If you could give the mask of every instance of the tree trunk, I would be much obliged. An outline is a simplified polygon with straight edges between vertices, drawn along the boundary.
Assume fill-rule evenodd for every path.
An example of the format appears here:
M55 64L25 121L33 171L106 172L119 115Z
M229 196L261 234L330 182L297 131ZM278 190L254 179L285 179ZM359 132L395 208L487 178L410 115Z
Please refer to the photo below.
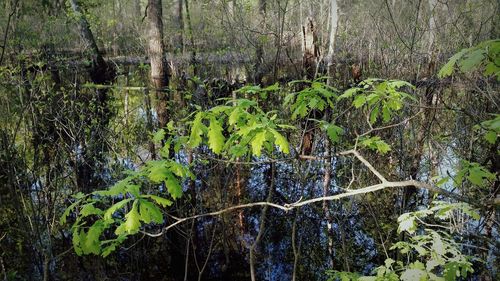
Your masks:
M266 222L269 206L267 205L262 208L260 219L260 224L258 233L254 241L250 247L250 257L249 257L251 280L253 281L257 280L256 278L255 263L255 254L258 244L262 238L266 227ZM275 163L270 163L266 179L269 190L267 195L266 202L271 202L275 188L274 180L275 172Z
M169 117L167 107L169 98L168 97L168 90L169 80L167 64L163 39L163 33L162 10L161 0L148 0L148 7L147 16L149 23L149 53L151 69L151 82L154 89L157 101L156 109L158 117L158 124L160 128L164 127L168 122Z
M184 0L185 2L186 18L188 26L189 37L191 48L191 57L190 62L193 68L193 75L196 76L198 75L197 61L196 54L196 49L194 41L193 29L192 24L191 17L188 0Z
M264 74L263 66L264 62L264 48L263 44L266 35L263 34L265 30L266 26L266 7L267 5L266 0L259 0L258 5L258 10L260 18L260 21L258 29L260 34L257 36L255 54L254 76L253 79L255 84L261 84Z
M337 0L330 0L330 28L329 41L327 59L327 68L328 84L331 85L332 83L331 81L334 74L333 67L334 67L333 60L334 58L335 42L338 25L338 5Z
M105 127L109 124L110 112L107 104L108 98L108 88L96 89L97 95L95 110L90 118L98 119L95 123L91 120L86 120L92 127L90 135L87 139L81 139L81 143L80 161L76 164L77 176L77 182L82 191L87 193L92 191L99 186L99 176L95 171L99 169L98 166L104 162L104 146L94 145L94 142L98 142L102 137L101 133L105 131ZM104 60L98 48L89 24L76 0L70 0L72 9L75 14L83 43L85 52L91 62L88 72L92 82L99 85L109 85L116 79L116 70Z
M175 42L175 46L176 52L184 53L184 28L183 7L183 0L177 0L176 12L176 16L175 21L176 19L176 26L178 29L176 38Z
M316 27L313 18L308 18L306 24L302 26L303 44L302 43L303 49L303 67L304 75L306 79L314 79L315 74L316 70L317 60L320 54L317 45Z
M327 228L328 245L327 246L328 258L331 259L330 264L331 268L334 268L334 264L333 241L333 227L332 229L333 223L332 217L329 208L328 201L323 201L322 207L326 222ZM326 158L325 161L323 183L323 196L325 197L329 195L330 184L331 178L331 173L332 167L331 158ZM327 150L328 154L331 155L330 142L328 141L326 142Z

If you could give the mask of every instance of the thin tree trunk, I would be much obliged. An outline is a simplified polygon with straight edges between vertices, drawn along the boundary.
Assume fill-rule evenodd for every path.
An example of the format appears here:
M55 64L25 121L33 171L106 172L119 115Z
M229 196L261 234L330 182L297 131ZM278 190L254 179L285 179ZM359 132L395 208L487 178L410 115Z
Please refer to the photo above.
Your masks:
M19 0L16 0L10 8L10 10L7 17L7 22L6 27L4 32L3 41L2 45L0 45L0 48L2 48L2 51L0 55L0 65L2 65L6 48L7 48L8 35L12 18L16 12L17 11L17 7Z
M188 26L189 37L191 48L191 64L193 67L193 75L197 75L198 74L197 63L196 53L196 49L194 41L193 29L189 5L189 0L185 0L186 18Z
M254 76L253 79L255 84L261 84L264 73L263 67L264 61L264 48L263 44L266 35L262 34L265 30L266 26L266 12L267 4L266 0L259 0L258 5L258 11L260 19L259 25L258 29L260 34L257 36L255 54Z
M98 167L104 161L104 146L96 146L92 144L102 138L101 134L105 129L109 122L110 116L110 111L108 107L108 88L96 89L97 95L95 110L92 117L98 119L94 126L92 120L85 120L93 125L88 140L82 139L81 142L82 147L80 152L82 160L77 164L77 174L78 184L84 192L88 193L95 189L99 184L100 179L95 172ZM85 52L91 62L91 66L88 72L92 82L99 85L107 85L112 83L116 77L116 72L114 68L106 63L100 52L85 16L79 5L77 0L70 0L71 6L77 20L81 38L82 38Z
M183 6L183 0L177 0L176 13L176 20L178 31L177 37L175 42L176 46L175 45L176 50L180 52L180 53L184 53L184 27Z
M147 16L149 23L149 53L151 69L151 80L153 88L154 88L157 101L156 109L158 117L158 124L161 129L163 127L168 123L169 117L167 106L168 106L169 96L168 90L169 82L169 76L164 44L163 39L162 3L162 0L148 0L148 7Z
M292 249L294 258L293 267L292 277L292 281L296 281L298 272L297 271L298 267L298 263L300 255L301 244L300 238L297 246L297 222L299 218L300 214L300 209L296 209L294 219L292 226L292 233L291 237Z
M331 260L331 265L330 263L331 268L334 268L333 249L333 241L332 219L327 201L323 201L323 206L322 204L323 211L327 226L327 232L328 242L327 249L328 255ZM329 192L331 176L331 172L332 168L331 158L326 158L325 161L324 171L323 184L323 196L328 196ZM328 140L326 145L327 145L328 149L327 150L329 155L332 155L330 149L329 150L330 144Z
M256 279L255 264L255 252L265 230L266 224L267 214L269 206L265 205L262 210L260 217L260 222L259 231L253 243L250 247L250 268L251 280L254 281L258 279ZM273 195L275 186L274 182L275 170L275 164L270 162L270 172L268 176L268 186L269 188L267 197L265 202L271 202Z
M337 0L330 0L330 28L329 41L327 59L328 84L332 84L331 80L334 74L333 71L334 64L333 64L335 48L336 36L338 25L338 5Z

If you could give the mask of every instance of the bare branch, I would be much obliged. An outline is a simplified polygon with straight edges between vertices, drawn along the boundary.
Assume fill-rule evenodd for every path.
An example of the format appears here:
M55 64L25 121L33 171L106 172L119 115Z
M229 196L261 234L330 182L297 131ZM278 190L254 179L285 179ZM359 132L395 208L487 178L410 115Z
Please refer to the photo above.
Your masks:
M388 182L387 181L387 179L378 172L370 163L355 150L347 150L349 151L344 151L339 153L339 155L345 155L352 154L359 160L375 175L380 179L382 183Z
M271 207L282 210L286 212L304 206L319 202L339 200L343 198L360 195L385 189L386 188L413 187L423 189L443 195L456 200L480 207L484 205L452 192L434 186L428 183L416 181L417 180L395 181L388 181L362 156L355 150L347 150L349 151L340 152L339 155L345 155L352 154L359 160L374 174L381 180L381 183L354 190L349 190L346 192L329 196L318 197L303 201L300 200L294 203L281 205L270 202L257 202L244 204L233 206L221 210L182 218L171 217L176 221L162 229L158 234L143 232L142 233L151 237L159 237L175 226L190 220L198 219L203 217L216 216L235 210L260 206ZM495 205L500 203L497 201L491 201L486 203Z

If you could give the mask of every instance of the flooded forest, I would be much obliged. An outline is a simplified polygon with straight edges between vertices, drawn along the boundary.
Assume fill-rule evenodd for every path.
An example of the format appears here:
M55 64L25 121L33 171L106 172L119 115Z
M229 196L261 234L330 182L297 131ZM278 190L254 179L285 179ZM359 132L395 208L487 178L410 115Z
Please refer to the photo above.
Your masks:
M491 0L0 0L0 280L152 280L385 281L423 281L500 280L500 1Z

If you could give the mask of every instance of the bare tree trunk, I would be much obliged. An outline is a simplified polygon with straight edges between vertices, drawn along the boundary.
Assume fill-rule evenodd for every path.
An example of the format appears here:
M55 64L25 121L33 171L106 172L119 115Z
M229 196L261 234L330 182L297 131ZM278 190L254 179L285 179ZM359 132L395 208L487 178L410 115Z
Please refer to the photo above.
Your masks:
M260 223L259 230L254 242L250 247L250 268L251 280L254 281L258 279L256 279L255 264L255 252L265 230L266 225L267 213L269 208L266 204L262 209L260 217ZM271 202L273 195L275 186L274 182L275 170L275 164L270 162L269 173L267 176L269 191L265 202Z
M436 50L435 46L436 34L436 24L435 11L437 7L437 0L428 0L430 16L429 17L429 21L428 26L429 30L428 35L428 51L427 49L428 57L428 62L427 77L434 75L435 69L435 64Z
M330 0L330 28L329 41L327 58L328 84L331 84L331 78L334 76L333 69L334 64L333 63L335 48L337 28L338 28L338 7L337 0Z
M149 53L151 69L151 79L152 85L155 91L157 102L156 108L158 117L158 124L160 128L164 127L168 122L169 118L167 107L169 98L168 88L169 84L169 76L163 39L163 33L162 10L161 0L148 0L148 7L147 16L149 23Z
M297 222L299 218L300 213L300 209L296 209L294 219L292 226L292 233L291 237L292 249L294 258L293 267L292 277L292 281L296 281L298 272L297 273L299 259L300 257L300 251L301 247L300 238L297 246Z
M302 41L303 53L303 64L304 76L308 79L314 79L315 74L316 70L317 60L320 55L319 49L317 45L316 26L314 21L312 18L308 18L306 23L302 27L303 43Z
M323 206L322 204L323 212L325 217L327 228L327 233L328 241L327 250L329 259L331 259L330 267L334 268L333 249L333 238L332 219L327 201L323 201ZM330 158L326 158L325 161L324 171L323 184L323 196L328 196L329 194L331 175L332 166ZM330 144L328 140L326 145L327 145L328 149L327 150L329 155L332 155L330 149L329 150Z
M198 72L197 65L196 53L196 49L194 41L193 29L192 24L190 11L189 6L189 0L185 0L186 18L188 26L189 37L191 48L191 64L193 67L193 75L197 76Z
M177 0L176 19L176 24L178 29L178 33L176 37L175 44L176 51L179 51L180 53L184 53L184 27L183 6L183 0Z
M259 5L258 10L260 18L259 30L261 34L257 35L257 39L255 53L254 77L253 78L255 84L261 84L264 73L263 67L264 61L264 49L263 42L266 35L262 34L266 27L266 10L267 4L266 0L259 0L258 5Z
M80 35L83 40L84 45L85 43L84 49L87 54L91 59L92 64L91 69L89 73L93 82L97 84L108 84L113 81L116 75L115 70L106 63L101 54L97 46L96 42L92 33L90 29L90 26L78 4L77 0L70 0L72 8L78 20L78 24L80 31Z

